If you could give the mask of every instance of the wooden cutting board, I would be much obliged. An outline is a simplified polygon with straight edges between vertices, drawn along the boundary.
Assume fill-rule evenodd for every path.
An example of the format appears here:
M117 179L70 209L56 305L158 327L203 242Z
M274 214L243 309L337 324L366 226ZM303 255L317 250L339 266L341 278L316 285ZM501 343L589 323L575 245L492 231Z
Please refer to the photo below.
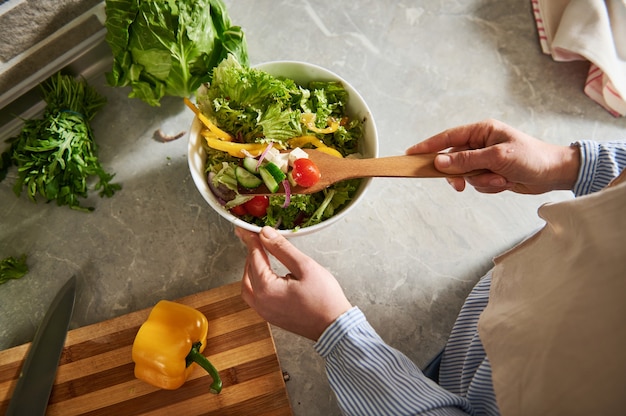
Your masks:
M133 377L134 364L131 359L132 343L140 325L146 320L151 308L132 313L103 322L69 331L46 414L67 416L74 415L196 415L245 416L260 415L268 416L292 415L283 377L269 325L241 299L239 282L176 300L199 310L209 319L208 343L204 353L218 370L223 381L223 391L217 395L209 393L210 376L198 366L184 385L179 389L170 391L158 389ZM0 414L5 414L22 365L29 347L29 343L0 352Z

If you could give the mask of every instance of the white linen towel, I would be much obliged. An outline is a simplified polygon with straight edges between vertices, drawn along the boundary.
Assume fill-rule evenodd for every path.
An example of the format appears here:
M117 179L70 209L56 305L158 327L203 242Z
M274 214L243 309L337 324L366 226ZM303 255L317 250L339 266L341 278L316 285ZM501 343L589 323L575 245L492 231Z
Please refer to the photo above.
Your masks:
M587 60L591 63L584 88L585 94L598 103L615 116L626 116L626 0L531 0L541 46L544 53L551 55L555 61Z

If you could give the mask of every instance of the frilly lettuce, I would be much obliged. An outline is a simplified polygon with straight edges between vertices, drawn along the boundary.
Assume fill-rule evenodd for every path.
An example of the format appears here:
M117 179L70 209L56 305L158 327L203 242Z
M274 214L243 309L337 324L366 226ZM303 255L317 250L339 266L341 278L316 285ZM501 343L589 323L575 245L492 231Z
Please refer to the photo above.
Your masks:
M297 85L293 80L275 77L264 71L241 64L236 57L232 55L225 59L214 69L212 82L205 85L197 92L196 99L201 111L220 127L247 143L266 141L282 142L298 136L308 135L315 136L344 155L355 153L362 133L362 124L360 120L354 119L331 134L320 134L307 130L301 120L303 113L314 113L317 127L324 128L330 116L340 121L345 115L348 98L348 93L340 82L328 82L316 81L304 86Z
M106 77L110 86L132 86L129 97L139 98L153 106L158 106L163 96L190 97L202 83L210 81L213 69L231 53L243 65L248 65L247 45L242 28L232 25L222 0L105 0L107 34L106 40L112 51L114 60L112 70Z
M244 142L251 143L260 138L282 141L303 134L300 118L299 104L303 99L305 92L291 80L282 80L257 69L245 67L233 56L229 56L215 68L212 83L198 91L196 98L201 111L211 118L223 129L241 137Z

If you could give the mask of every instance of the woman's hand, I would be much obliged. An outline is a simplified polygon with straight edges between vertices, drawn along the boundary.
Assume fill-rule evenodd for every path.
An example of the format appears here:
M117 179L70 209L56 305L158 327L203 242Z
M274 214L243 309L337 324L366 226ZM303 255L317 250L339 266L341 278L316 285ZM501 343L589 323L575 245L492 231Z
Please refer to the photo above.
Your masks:
M266 226L258 234L239 228L235 230L236 235L244 242L248 249L248 253L242 280L242 298L265 319L269 322L286 330L316 341L330 324L351 307L338 282L327 270L295 247L274 229ZM286 276L278 276L271 267L268 253L272 255L290 271Z
M452 128L427 139L407 149L407 154L434 153L448 149L447 153L438 155L435 160L435 167L442 172L460 175L447 181L458 191L464 190L466 181L480 192L495 193L508 190L524 194L538 194L554 190L571 190L576 182L580 165L579 149L575 147L554 145L541 141L496 120L488 120L478 123ZM491 172L472 176L463 177L464 173L485 168Z

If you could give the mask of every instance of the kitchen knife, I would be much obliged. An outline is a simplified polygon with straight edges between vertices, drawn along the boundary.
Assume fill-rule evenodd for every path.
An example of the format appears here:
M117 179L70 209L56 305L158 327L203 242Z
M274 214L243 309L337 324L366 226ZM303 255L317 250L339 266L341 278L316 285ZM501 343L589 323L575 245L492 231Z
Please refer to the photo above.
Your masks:
M6 416L39 415L44 415L46 410L53 384L55 379L59 361L63 348L74 306L76 286L76 280L74 276L67 281L54 298L45 316L36 333L28 352L7 410Z

